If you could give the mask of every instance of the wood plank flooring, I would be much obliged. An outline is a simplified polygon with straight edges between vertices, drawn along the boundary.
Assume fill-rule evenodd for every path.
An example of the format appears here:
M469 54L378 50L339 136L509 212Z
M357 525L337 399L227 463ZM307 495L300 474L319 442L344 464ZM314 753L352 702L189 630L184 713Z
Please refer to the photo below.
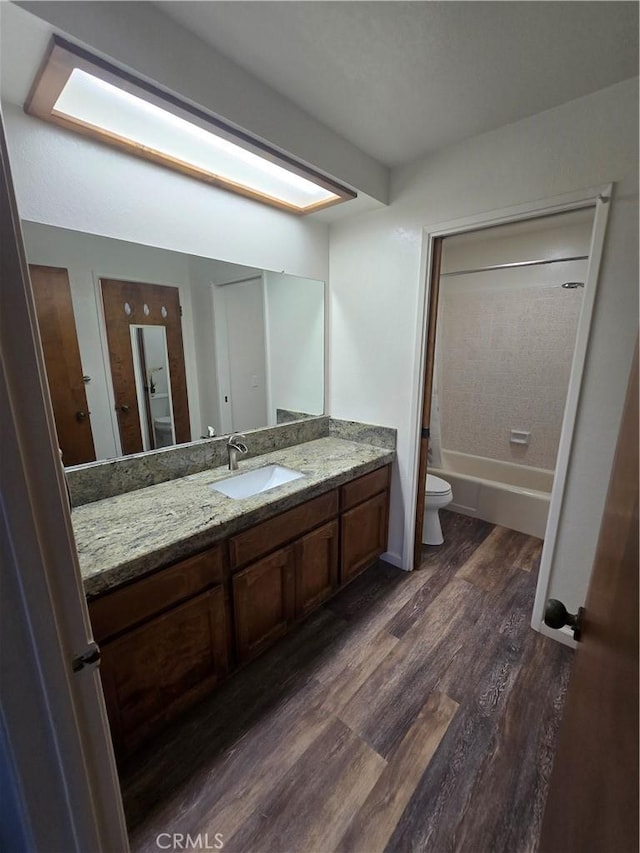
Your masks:
M446 543L438 548L424 547L422 568L409 574L379 562L272 648L132 758L120 773L133 853L158 851L158 833L207 834L211 846L218 832L228 853L362 853L419 851L477 853L535 852L573 652L529 628L541 547L540 540L453 513L441 512Z

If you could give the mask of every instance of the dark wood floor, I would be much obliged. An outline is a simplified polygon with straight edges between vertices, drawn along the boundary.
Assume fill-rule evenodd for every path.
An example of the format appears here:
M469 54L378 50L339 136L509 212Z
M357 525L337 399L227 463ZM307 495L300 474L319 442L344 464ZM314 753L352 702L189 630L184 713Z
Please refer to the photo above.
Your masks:
M407 574L380 562L268 652L237 675L123 768L122 785L133 851L157 851L157 833L207 833L210 846L220 832L226 853L308 853L398 851L467 851L471 853L516 853L535 850L573 652L533 631L529 625L541 547L539 539L443 511L444 546L425 549L421 569Z

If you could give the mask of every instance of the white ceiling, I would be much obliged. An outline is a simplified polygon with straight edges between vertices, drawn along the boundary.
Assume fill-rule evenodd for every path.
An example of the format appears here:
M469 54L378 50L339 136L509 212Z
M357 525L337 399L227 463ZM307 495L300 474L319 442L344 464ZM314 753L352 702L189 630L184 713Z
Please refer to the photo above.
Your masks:
M531 115L638 74L638 4L628 2L195 2L156 2L158 8L372 157L389 166L401 165L433 150Z

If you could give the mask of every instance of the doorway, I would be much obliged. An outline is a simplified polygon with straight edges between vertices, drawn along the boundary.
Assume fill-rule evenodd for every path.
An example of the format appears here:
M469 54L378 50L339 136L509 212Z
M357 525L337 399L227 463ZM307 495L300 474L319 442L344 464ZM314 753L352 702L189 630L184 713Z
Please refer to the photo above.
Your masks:
M565 197L445 224L425 234L424 271L424 311L420 318L421 346L415 374L418 387L416 415L414 515L407 520L404 565L417 567L421 560L425 486L428 468L434 469L433 454L442 449L434 445L433 436L438 430L437 368L437 341L443 332L438 320L442 273L505 275L506 263L517 264L510 271L541 270L579 262L575 258L587 263L580 276L565 265L566 274L555 284L567 284L565 290L554 290L554 298L579 291L582 304L579 311L564 407L559 427L556 419L557 456L548 506L548 517L541 531L545 540L532 624L540 628L559 523L580 387L606 224L610 186ZM483 269L499 265L487 257L486 263L479 260L471 267L444 267L447 241L454 246L454 239L467 248L475 243L479 249L490 229L507 226L522 234L529 230L544 229L554 216L582 210L582 216L593 217L586 251L553 251L547 256L537 255L505 259L501 272ZM503 425L507 436L527 442L532 437L526 425L515 422ZM486 425L467 409L468 428L477 433L476 438L485 439ZM436 407L432 407L434 376L436 380ZM481 478L473 471L472 481Z
M216 357L218 369L221 420L224 434L244 429L264 427L268 424L267 400L264 285L262 276L254 276L224 284L213 286Z
M182 332L181 311L178 287L122 281L104 278L100 281L111 372L122 454L138 453L156 446L188 442L191 438ZM138 328L146 338L141 341ZM149 355L153 360L147 364Z
M68 271L63 268L29 264L29 269L41 342L44 356L48 383L55 419L58 443L65 467L95 461L96 457L85 385L91 379L83 372L78 342Z

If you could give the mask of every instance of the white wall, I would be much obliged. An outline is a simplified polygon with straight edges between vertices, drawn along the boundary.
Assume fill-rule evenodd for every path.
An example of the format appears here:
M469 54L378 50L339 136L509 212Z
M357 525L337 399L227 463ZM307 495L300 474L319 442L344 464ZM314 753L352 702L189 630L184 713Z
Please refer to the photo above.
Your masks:
M90 375L92 380L85 386L97 459L111 458L120 454L119 438L113 417L108 353L104 350L100 322L101 313L99 279L103 277L175 286L179 288L183 315L183 340L191 430L194 437L200 436L201 423L196 356L196 342L194 337L188 257L151 247L47 226L32 222L22 221L26 252L29 263L68 268L83 373Z
M281 211L222 190L45 123L26 115L15 105L3 104L10 159L20 214L23 219L200 256L325 280L328 272L328 225Z
M402 552L404 515L414 509L406 504L414 472L409 469L414 362L420 344L415 335L424 229L444 222L613 181L615 186L577 422L577 428L566 488L566 509L561 524L551 582L551 595L563 599L568 608L580 606L593 559L637 330L638 304L638 81L633 79L514 124L474 138L392 173L392 203L389 208L331 226L331 334L330 411L333 416L383 424L398 428L398 473L392 493L389 551L397 559Z
M324 407L324 283L275 273L265 273L265 309L268 387L269 423L276 424L276 408L282 408L312 414L323 414Z

